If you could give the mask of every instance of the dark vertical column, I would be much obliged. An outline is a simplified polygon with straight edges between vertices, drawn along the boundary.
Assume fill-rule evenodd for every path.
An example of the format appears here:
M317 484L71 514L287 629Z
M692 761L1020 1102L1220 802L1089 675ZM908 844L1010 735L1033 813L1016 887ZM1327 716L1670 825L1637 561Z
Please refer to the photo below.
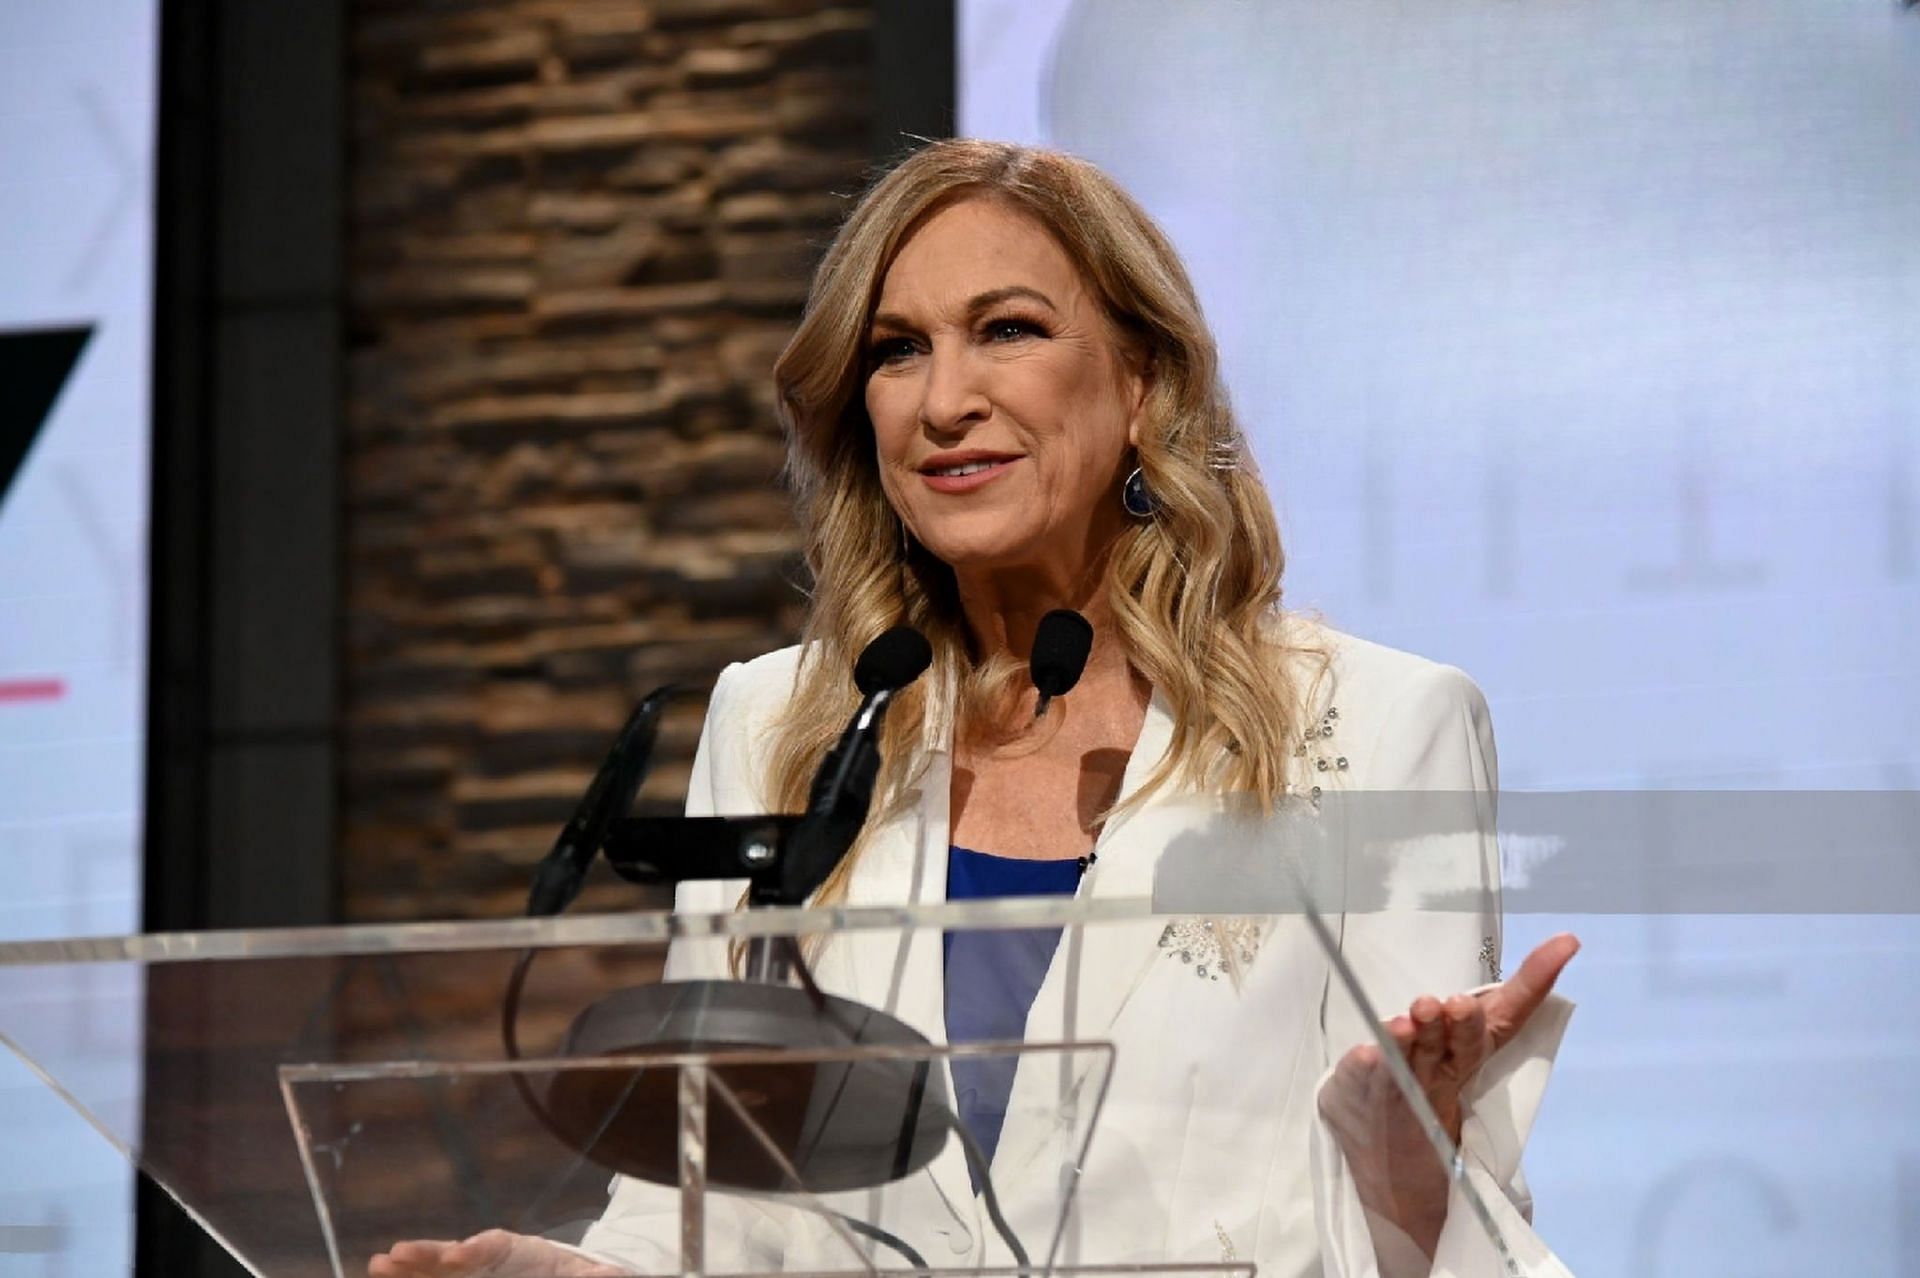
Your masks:
M166 6L156 298L153 658L147 923L150 929L281 926L327 922L335 915L332 813L337 691L342 305L341 15L328 5L265 6L230 0L176 0Z
M149 931L325 923L336 915L334 824L338 578L337 480L340 420L343 15L338 5L262 5L243 0L166 0L163 6L156 267L151 653L145 921ZM243 1272L161 1192L143 1180L138 1209L136 1272L189 1277ZM167 1036L185 1008L149 1004L147 1090L219 1104L220 1081L172 1065ZM209 1124L205 1158L229 1157L218 1122Z
M874 10L875 96L873 151L877 163L884 164L918 144L919 140L952 137L956 131L957 83L957 38L954 0L877 0Z
M263 5L246 0L223 0L219 48L220 97L211 412L208 633L211 642L207 848L217 871L206 881L206 923L213 926L286 926L330 922L336 913L333 815L339 596L338 463L342 436L343 12L332 4Z
M217 119L213 66L216 5L208 0L170 0L163 4L155 224L152 493L150 547L149 690L144 919L148 931L192 926L202 916L208 723L207 567L209 538L208 415L214 286L211 248Z

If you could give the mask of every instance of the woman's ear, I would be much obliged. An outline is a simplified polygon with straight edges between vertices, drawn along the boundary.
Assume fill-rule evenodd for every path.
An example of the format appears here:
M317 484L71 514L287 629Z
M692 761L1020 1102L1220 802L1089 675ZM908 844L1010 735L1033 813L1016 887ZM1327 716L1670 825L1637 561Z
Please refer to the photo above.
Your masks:
M1151 353L1142 351L1137 357L1129 359L1126 385L1129 399L1128 443L1137 450L1140 444L1140 437L1146 422L1146 404L1154 385L1155 366Z

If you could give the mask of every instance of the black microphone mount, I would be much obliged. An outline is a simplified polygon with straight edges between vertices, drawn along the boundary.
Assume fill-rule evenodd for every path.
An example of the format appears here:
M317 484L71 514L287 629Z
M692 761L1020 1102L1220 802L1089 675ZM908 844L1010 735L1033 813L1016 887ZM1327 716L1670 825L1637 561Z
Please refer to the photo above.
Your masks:
M608 859L618 873L634 882L657 884L706 879L748 879L747 902L752 907L796 907L804 904L831 874L859 834L869 810L881 763L879 740L885 716L899 692L918 678L931 663L931 649L925 637L911 627L898 626L882 634L862 651L854 674L863 698L849 722L816 771L805 813L798 816L674 818L632 818L612 824L607 835Z
M528 917L548 916L564 911L579 894L592 862L605 841L610 824L629 810L648 769L663 707L678 689L669 683L648 694L631 713L587 789L549 851L536 868L525 911Z
M743 980L672 981L630 988L598 1000L574 1019L562 1052L572 1057L741 1051L794 1057L792 1065L715 1066L720 1076L734 1080L760 1132L774 1134L805 1187L817 1193L862 1188L895 1180L925 1166L941 1150L954 1122L943 1079L923 1056L926 1038L896 1017L814 988L791 935L749 940ZM749 907L802 906L834 871L855 841L867 817L881 765L880 734L896 694L927 670L932 652L923 634L902 625L863 649L855 674L862 701L813 778L806 812L800 815L614 819L604 826L606 854L614 870L629 880L657 885L703 879L746 879ZM560 1070L553 1074L538 1108L550 1128L576 1150L612 1170L663 1184L677 1183L676 1102L672 1071ZM753 1192L793 1188L735 1116L716 1109L709 1112L709 1183ZM884 1046L904 1049L901 1058L820 1059L844 1048ZM807 989L786 983L797 964Z

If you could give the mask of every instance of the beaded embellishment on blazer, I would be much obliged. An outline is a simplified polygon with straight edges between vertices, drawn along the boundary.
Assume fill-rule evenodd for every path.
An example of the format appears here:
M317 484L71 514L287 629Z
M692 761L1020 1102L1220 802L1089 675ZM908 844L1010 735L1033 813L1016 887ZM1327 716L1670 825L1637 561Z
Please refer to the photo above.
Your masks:
M1200 980L1219 981L1223 974L1236 978L1250 966L1258 952L1262 931L1260 919L1236 918L1183 918L1169 923L1158 939L1159 948L1193 968ZM1349 770L1349 758L1338 753L1333 741L1340 716L1337 706L1328 705L1315 726L1306 731L1294 757L1311 761L1314 783L1308 789L1308 800L1317 810L1323 793L1323 782L1332 779L1319 774L1339 774Z
M1236 966L1243 972L1259 952L1261 922L1253 918L1181 918L1168 923L1159 937L1158 946L1192 967L1201 979L1219 981L1224 971L1230 974Z
M1343 754L1339 754L1332 743L1339 717L1338 706L1329 705L1316 727L1307 730L1295 752L1295 758L1311 758L1315 775L1309 790L1309 799L1317 808L1322 795L1325 778L1318 774L1346 772L1349 767L1349 759Z

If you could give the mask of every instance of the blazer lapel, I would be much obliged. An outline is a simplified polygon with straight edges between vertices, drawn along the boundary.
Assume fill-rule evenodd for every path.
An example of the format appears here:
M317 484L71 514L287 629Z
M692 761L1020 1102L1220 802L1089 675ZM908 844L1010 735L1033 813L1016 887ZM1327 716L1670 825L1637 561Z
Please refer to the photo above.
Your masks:
M871 832L859 872L849 882L847 905L897 907L943 902L946 873L950 755L936 752L897 812ZM844 987L861 1001L893 1013L936 1043L945 1042L941 942L939 930L920 928L862 930L836 937L835 946L845 946Z
M1111 1026L1151 971L1161 926L1157 920L1068 926L1064 931L1027 1020L1027 1041L1087 1042L1108 1040ZM1018 1065L1008 1113L994 1161L994 1181L1004 1192L1030 1174L1043 1177L1032 1186L1033 1195L1047 1201L1064 1187L1056 1183L1059 1167L1077 1164L1077 1143L1083 1139L1095 1094L1087 1085L1106 1055L1083 1052L1025 1058ZM1094 861L1080 884L1083 896L1113 899L1150 898L1161 846L1155 814L1168 802L1161 791L1111 818L1096 841ZM1164 759L1173 735L1171 711L1156 689L1123 778L1121 804L1133 797Z
M849 880L848 905L896 907L944 902L948 854L951 753L943 746L929 751L927 765L895 815L874 829L862 854L861 872ZM843 933L833 941L840 954L834 969L835 986L853 999L885 1010L914 1028L935 1045L946 1044L943 942L942 930L926 926ZM978 1228L964 1152L958 1141L950 1139L926 1171L952 1216L945 1233L957 1229L971 1248ZM947 1097L955 1094L950 1069L944 1057L936 1063Z
M1162 924L1147 922L1066 927L1026 1023L1028 1041L1101 1041L1152 968ZM872 833L860 874L849 883L849 905L896 906L944 901L950 828L951 734L944 724L926 740L928 763L900 810ZM943 938L938 928L848 933L834 939L833 988L897 1016L938 1044L946 1043ZM1077 1053L1024 1059L1017 1069L1010 1109L992 1167L996 1186L1017 1183L1022 1168L1065 1132L1080 1130L1081 1087L1103 1055ZM1163 791L1115 815L1096 840L1094 862L1081 882L1081 894L1101 898L1151 898L1158 860L1180 807ZM1166 757L1174 726L1170 708L1156 689L1123 777L1121 805L1133 797ZM958 1141L951 1141L929 1168L932 1181L956 1216L979 1226L970 1179ZM953 1095L950 1069L941 1062L947 1096Z
M1150 942L1143 951L1140 941L1146 930L1158 931L1143 925L1096 924L1068 928L1034 1006L1045 1009L1046 1020L1029 1022L1029 1038L1038 1027L1059 1028L1063 1041L1104 1037L1147 972L1154 948ZM1164 790L1131 807L1128 802L1161 764L1171 743L1173 723L1170 710L1156 689L1123 777L1119 812L1104 827L1094 846L1094 859L1080 886L1083 897L1111 899L1150 898L1162 846L1154 836L1156 812L1167 802Z
M928 763L898 812L873 833L860 874L850 880L848 904L890 906L944 902L950 830L951 749L950 719L943 714L926 741ZM1104 1035L1143 976L1152 947L1143 955L1131 939L1141 929L1101 925L1067 929L1033 1007L1044 1015L1029 1020L1029 1039ZM1119 811L1096 840L1094 861L1079 886L1082 895L1104 898L1149 898L1167 828L1168 795L1165 790L1134 806L1127 805L1162 762L1172 741L1173 714L1161 694L1155 689L1122 781ZM938 929L908 929L898 934L881 931L851 936L844 984L862 1000L890 1011L938 1043L945 1043L943 945Z

